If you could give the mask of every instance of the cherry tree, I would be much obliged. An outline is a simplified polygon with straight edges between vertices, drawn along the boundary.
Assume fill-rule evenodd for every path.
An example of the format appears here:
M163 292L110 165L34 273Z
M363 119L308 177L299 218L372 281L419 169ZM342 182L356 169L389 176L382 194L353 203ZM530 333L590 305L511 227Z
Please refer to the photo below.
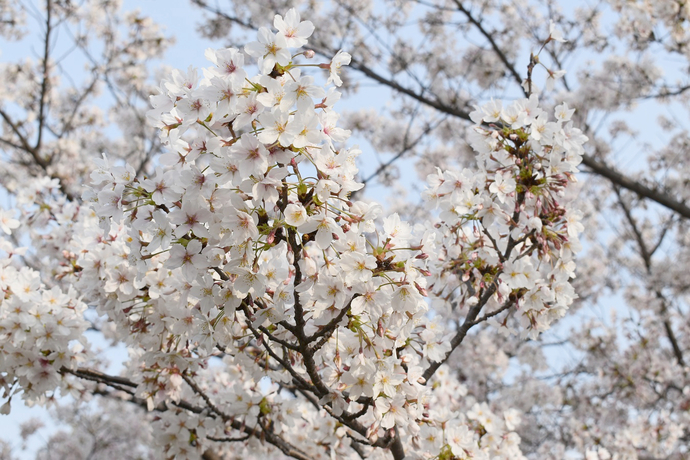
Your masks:
M147 95L145 61L163 51L164 43L151 23L136 14L128 16L131 43L114 49L93 80L131 97L112 112L128 134L121 143L98 144L89 121L61 134L65 121L55 115L62 103L48 51L25 94L3 105L5 158L19 167L7 169L2 184L11 191L17 209L0 211L2 242L2 379L6 413L18 397L28 404L51 404L59 394L86 401L95 394L109 401L101 410L106 425L118 411L149 422L130 450L151 444L150 455L166 458L242 458L281 455L296 458L566 458L682 458L686 453L688 397L684 351L687 347L686 280L682 267L667 260L687 252L683 133L664 117L672 142L642 159L651 163L643 173L621 173L612 151L635 132L625 122L606 118L643 100L683 100L686 85L665 80L651 54L684 58L684 7L671 3L602 2L565 15L554 2L391 2L388 10L365 2L328 5L240 2L224 6L195 1L210 18L201 31L229 47L205 52L208 68L168 71L156 89L144 124L141 100ZM384 116L366 110L339 114L340 90L370 80L391 90L393 102ZM396 177L406 158L415 158L422 191L419 204L408 196L384 207L368 199L365 186L377 181L398 191L407 185ZM98 355L83 333L89 328L130 351L122 375L107 374ZM64 3L46 2L46 45L56 17L102 26L100 19ZM628 308L611 308L611 318L587 318L582 312L608 290L620 294ZM390 155L371 171L358 171L356 159L362 151ZM7 13L5 36L17 36L21 9ZM547 362L552 348L577 357L575 364ZM75 89L70 108L78 114L91 92ZM577 70L580 49L601 60ZM56 451L74 451L62 436L50 441ZM64 156L77 159L79 174L65 172ZM105 20L112 28L98 37L116 36L123 24ZM120 74L141 76L135 91ZM352 133L367 144L359 148L348 139ZM584 230L587 241L582 256L578 235ZM64 138L79 141L66 151ZM73 41L89 54L81 36Z
M598 313L567 330L548 336L543 343L502 340L489 330L476 333L452 359L457 378L470 386L470 395L491 399L494 408L506 403L516 404L523 411L522 448L540 458L561 458L575 450L594 458L669 458L686 455L687 433L687 281L682 264L673 263L687 253L688 196L685 143L687 131L682 114L687 88L687 5L676 1L586 2L520 1L441 1L299 3L302 12L329 28L316 30L310 44L317 53L328 55L343 46L352 52L348 86L373 84L390 89L394 102L378 113L368 108L349 114L345 125L369 141L374 150L390 155L365 179L398 188L400 159L413 158L421 179L436 167L470 166L476 157L467 140L472 126L470 114L477 102L496 97L520 98L540 90L541 103L554 106L565 103L576 110L572 119L590 140L582 157L585 180L580 192L588 254L579 258L576 307L598 305ZM267 10L281 7L284 2L194 2L210 15L203 33L231 43L265 19ZM545 358L558 345L567 347L557 353L573 356L573 365L546 368ZM416 219L428 218L423 207L411 207L408 196L398 202L398 210ZM527 367L511 386L504 374L510 361ZM546 81L534 82L529 75L540 70L548 72ZM652 143L650 133L666 133ZM659 116L641 115L636 106ZM628 111L645 121L637 124ZM616 296L599 300L602 293Z

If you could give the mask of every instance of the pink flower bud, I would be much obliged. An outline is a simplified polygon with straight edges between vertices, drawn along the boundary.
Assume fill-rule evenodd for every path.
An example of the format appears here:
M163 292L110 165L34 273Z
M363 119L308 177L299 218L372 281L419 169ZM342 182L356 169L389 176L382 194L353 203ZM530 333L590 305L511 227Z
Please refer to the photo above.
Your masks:
M375 443L378 439L379 438L378 433L378 425L374 422L367 430L367 438L373 443Z

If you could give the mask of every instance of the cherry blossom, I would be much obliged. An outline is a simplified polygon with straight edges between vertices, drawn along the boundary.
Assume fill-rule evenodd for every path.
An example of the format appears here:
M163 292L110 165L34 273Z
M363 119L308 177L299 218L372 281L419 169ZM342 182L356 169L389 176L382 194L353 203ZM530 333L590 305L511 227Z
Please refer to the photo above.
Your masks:
M682 101L686 85L660 64L687 60L686 11L673 2L608 1L566 10L537 2L469 2L403 2L385 10L369 1L355 5L297 2L294 9L277 15L267 4L240 1L216 11L211 3L194 2L210 14L202 33L225 43L239 43L241 28L258 39L243 49L206 50L207 69L163 70L153 83L147 69L167 41L148 19L135 12L119 22L112 6L89 1L78 9L47 1L46 43L52 43L61 24L89 26L72 39L77 50L89 50L94 80L82 87L57 80L68 69L52 63L51 48L35 62L2 65L7 87L3 92L3 157L13 165L0 171L12 208L0 211L0 306L2 413L12 412L16 400L50 406L61 394L85 401L95 396L128 409L102 408L137 422L154 455L170 457L319 458L682 458L687 454L687 275L682 264L687 252L686 135L679 118L662 117L655 144L633 161L631 146L643 145L623 112L661 100ZM347 97L373 85L389 98L385 108L339 112L342 86ZM121 375L110 375L90 339L95 334L129 351ZM16 40L23 26L22 13L10 1L0 33ZM106 112L93 104L101 85L119 102ZM117 122L126 139L112 137L111 121ZM140 100L155 91L147 115ZM611 292L622 299L620 307L602 294ZM351 64L350 78L341 78L342 65ZM362 147L347 145L353 132ZM66 452L68 441L50 440Z

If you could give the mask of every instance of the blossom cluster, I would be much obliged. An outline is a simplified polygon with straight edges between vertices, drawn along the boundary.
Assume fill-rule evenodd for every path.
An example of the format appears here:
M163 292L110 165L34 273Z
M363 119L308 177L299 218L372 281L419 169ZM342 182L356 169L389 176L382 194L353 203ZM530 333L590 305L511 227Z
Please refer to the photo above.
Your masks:
M26 253L26 248L14 248L8 241L0 239L0 254L5 253L0 259L0 370L0 386L5 402L0 410L4 414L10 413L12 396L19 395L29 405L43 402L59 388L68 391L75 388L63 378L65 372L76 369L86 358L83 334L90 325L83 316L87 308L74 287L64 290L57 286L44 286L39 272L21 264L18 260ZM5 215L2 222L3 229L9 234L19 226L19 221Z
M407 223L396 214L384 216L378 204L350 199L363 185L356 180L358 148L342 146L350 133L338 126L339 73L351 58L341 50L328 63L309 64L315 53L303 49L315 27L292 10L274 19L275 32L261 27L256 41L241 49L206 50L209 68L177 70L161 84L148 117L167 148L153 174L139 177L133 166L102 157L83 198L90 208L50 202L33 212L36 219L61 221L59 232L33 236L62 263L54 267L59 279L68 280L108 322L102 333L129 346L128 376L136 386L132 394L153 408L172 407L154 422L154 436L166 456L195 459L212 440L262 433L276 449L302 452L314 458L355 455L354 443L371 446L377 456L397 441L418 457L520 458L517 410L495 411L484 402L456 396L466 393L441 365L454 348L444 317L428 315L430 303L444 300L462 306L469 329L483 307L517 316L524 334L535 335L566 310L574 296L568 280L573 274L572 253L577 250L578 215L563 205L585 138L568 122L572 112L566 105L556 108L556 122L548 122L535 96L504 109L495 101L472 114L478 124L471 142L479 158L479 172L440 171L429 178L428 201L441 209L437 226ZM46 302L64 304L81 315L84 305L57 290ZM328 70L327 90L306 73L310 66ZM83 324L70 322L59 334L72 341ZM259 73L251 77L245 56L255 57ZM188 411L189 402L207 406L203 411ZM506 317L499 326L510 331Z
M442 267L434 270L439 276L435 284L439 296L449 298L442 293L459 292L452 300L457 304L470 307L487 306L491 316L508 311L502 321L489 319L506 334L519 332L507 321L512 315L517 318L522 335L534 338L556 319L562 317L576 295L569 281L574 276L575 264L572 257L581 247L578 236L582 229L577 211L568 206L571 199L575 172L584 152L583 144L587 139L570 121L574 111L565 104L555 107L555 121L548 121L548 114L539 107L537 96L519 100L504 108L500 102L493 101L477 109L471 115L476 124L469 142L477 153L478 170L439 171L429 177L430 188L425 192L427 198L440 209L441 227Z
M341 95L332 88L326 92L292 60L308 53L295 50L304 44L314 27L291 10L285 17L275 16L276 34L263 27L244 51L257 59L260 74L249 79L242 54L237 48L206 52L214 66L204 69L201 81L196 70L175 71L171 80L163 81L148 118L161 128L161 140L170 148L155 175L139 180L131 166L110 164L105 157L92 175L93 189L84 194L102 220L106 237L98 246L79 254L80 282L101 313L106 313L124 335L123 340L144 349L138 394L153 405L180 397L183 373L192 374L219 349L237 363L256 359L250 380L256 382L265 376L285 384L294 380L313 386L316 397L338 417L346 411L363 411L366 427L358 435L375 439L396 425L414 430L423 410L422 362L442 360L449 349L441 328L425 328L427 260L433 249L433 232L401 221L396 214L385 218L380 229L373 222L381 213L380 206L349 200L349 195L363 185L355 181L357 149L339 147L350 134L337 126L338 116L331 108ZM328 83L340 84L339 70L349 57L340 51L324 68L329 68ZM240 404L226 408L233 417L251 417L250 405Z

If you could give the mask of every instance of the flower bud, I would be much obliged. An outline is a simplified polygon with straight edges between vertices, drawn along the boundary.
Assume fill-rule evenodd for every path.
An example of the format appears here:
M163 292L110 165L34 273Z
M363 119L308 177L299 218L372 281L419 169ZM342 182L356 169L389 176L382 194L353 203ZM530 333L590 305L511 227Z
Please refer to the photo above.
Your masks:
M375 443L378 439L379 438L378 433L378 424L374 423L367 430L367 438L373 443Z

